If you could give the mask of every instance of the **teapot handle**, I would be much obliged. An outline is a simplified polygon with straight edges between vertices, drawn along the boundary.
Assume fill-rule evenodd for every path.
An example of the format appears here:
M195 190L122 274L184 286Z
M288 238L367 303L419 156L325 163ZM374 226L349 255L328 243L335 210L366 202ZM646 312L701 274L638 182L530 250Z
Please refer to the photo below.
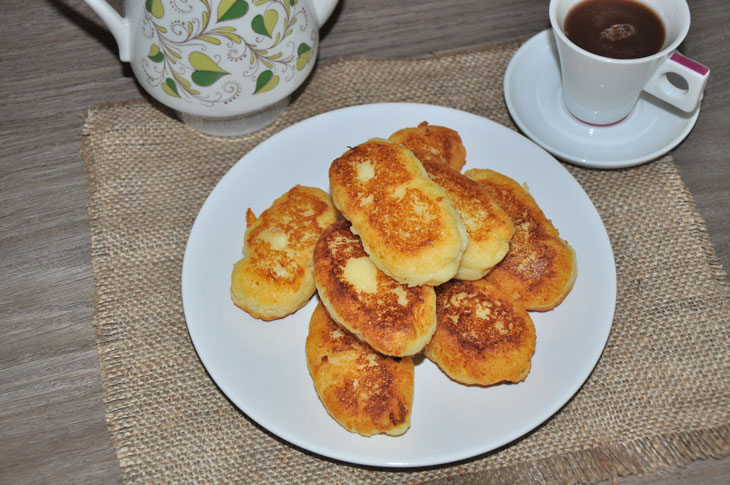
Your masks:
M115 9L103 0L84 0L102 20L111 32L117 43L119 51L120 60L124 62L129 62L131 58L131 25L128 19L120 16Z
M317 25L317 26L321 28L330 16L335 8L337 4L338 0L310 0L310 6L312 7Z

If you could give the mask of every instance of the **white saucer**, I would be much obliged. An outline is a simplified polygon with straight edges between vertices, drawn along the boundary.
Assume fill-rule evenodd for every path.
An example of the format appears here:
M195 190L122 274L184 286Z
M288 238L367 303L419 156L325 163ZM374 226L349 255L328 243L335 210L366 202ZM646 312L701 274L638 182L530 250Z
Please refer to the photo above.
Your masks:
M682 141L692 129L699 115L699 107L692 113L684 113L644 92L632 113L624 120L614 125L603 127L590 125L579 121L568 112L563 103L558 56L552 31L548 28L528 40L514 55L507 68L504 81L504 94L507 107L514 121L523 133L555 156L568 162L583 166L608 169L633 166L653 160L666 153Z

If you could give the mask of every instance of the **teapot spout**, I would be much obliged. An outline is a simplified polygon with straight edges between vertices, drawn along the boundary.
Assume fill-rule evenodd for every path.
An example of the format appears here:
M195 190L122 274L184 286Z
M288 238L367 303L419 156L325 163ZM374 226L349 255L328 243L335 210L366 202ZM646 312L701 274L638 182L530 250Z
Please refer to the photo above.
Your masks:
M330 16L335 8L337 4L338 0L310 0L310 5L313 9L315 18L316 18L317 26L321 28Z
M131 25L128 19L120 16L115 9L103 0L85 0L86 2L102 20L111 32L118 46L120 60L128 63L131 59Z

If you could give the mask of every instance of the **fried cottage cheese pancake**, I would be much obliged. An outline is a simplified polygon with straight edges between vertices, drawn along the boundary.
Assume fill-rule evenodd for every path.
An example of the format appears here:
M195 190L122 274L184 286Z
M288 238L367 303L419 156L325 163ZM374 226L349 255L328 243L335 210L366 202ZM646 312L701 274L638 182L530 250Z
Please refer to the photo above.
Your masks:
M416 127L403 128L392 134L389 139L392 141L403 145L412 151L420 161L428 160L447 165L459 172L465 163L466 151L460 136L457 131L443 126L431 125L424 121Z
M559 233L552 223L543 213L531 195L513 179L494 171L483 169L473 169L466 172L466 176L482 184L511 218L515 228L515 232L510 244L510 249L506 256L486 277L524 305L527 310L545 311L553 308L563 301L572 288L577 275L577 264L575 252L569 244L559 237Z
M495 285L483 279L475 281L453 280L436 288L437 298L437 329L431 341L424 350L424 354L441 368L443 372L456 381L464 384L486 386L502 382L519 382L525 379L531 367L531 357L536 347L536 334L532 320L522 305L512 299Z
M308 368L318 396L329 414L348 431L367 436L382 433L393 435L401 435L409 428L413 398L414 378L414 366L411 357L397 358L383 356L338 325L328 314L321 302L313 312L305 347Z
M232 272L231 295L234 303L256 318L271 320L283 317L297 310L309 300L315 291L313 272L311 262L314 248L323 230L337 219L338 214L328 194L320 189L297 185L279 198L256 219L249 208L247 215L247 226L243 251L244 257L235 264Z
M442 187L457 211L467 230L469 241L455 276L456 279L473 280L481 278L505 257L509 249L509 243L515 230L510 218L494 201L484 187L455 170L442 164L427 160L422 160L422 165L432 180Z
M437 285L449 280L455 275L468 241L465 228L444 190L431 180L414 154L401 145L382 139L372 139L349 150L331 164L329 171L330 190L335 205L352 224L352 231L360 236L364 249L378 268L402 284L417 285Z
M341 219L325 230L315 247L313 260L315 283L321 300L334 320L379 352L391 356L409 356L421 351L431 338L436 327L435 294L433 287L427 285L412 287L400 284L375 267L363 249L359 237L351 232L349 222Z

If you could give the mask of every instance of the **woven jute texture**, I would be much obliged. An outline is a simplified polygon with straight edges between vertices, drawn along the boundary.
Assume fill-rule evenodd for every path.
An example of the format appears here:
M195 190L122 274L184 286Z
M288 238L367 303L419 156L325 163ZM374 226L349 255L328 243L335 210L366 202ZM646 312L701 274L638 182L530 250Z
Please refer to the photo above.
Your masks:
M455 464L416 470L373 469L329 460L291 446L259 427L229 402L204 371L188 336L181 301L181 265L188 233L205 198L228 169L249 150L280 129L316 114L345 106L376 102L403 101L444 105L481 115L514 128L504 105L501 79L518 41L485 50L417 60L345 59L319 65L303 90L276 124L255 135L224 139L198 134L143 99L103 106L88 111L83 133L88 176L95 296L95 321L108 424L126 482L221 482L256 483L329 482L345 483L584 482L642 473L705 458L730 455L730 289L715 256L703 222L670 156L630 170L600 171L567 166L594 202L608 231L615 254L618 277L618 299L613 328L601 361L577 395L545 424L502 449Z

